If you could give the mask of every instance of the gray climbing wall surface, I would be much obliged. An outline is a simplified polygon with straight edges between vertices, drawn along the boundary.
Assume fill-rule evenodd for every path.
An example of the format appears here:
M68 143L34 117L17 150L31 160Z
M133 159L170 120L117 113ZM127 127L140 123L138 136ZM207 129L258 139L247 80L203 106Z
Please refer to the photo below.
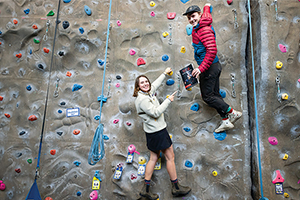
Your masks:
M99 1L61 0L58 26L55 32L59 1L41 0L1 0L0 5L0 60L0 179L7 187L0 191L0 199L25 199L34 181L42 131L43 141L40 158L40 174L37 183L42 199L52 200L88 199L92 189L94 175L98 170L101 181L101 188L97 190L99 199L137 199L144 178L138 175L139 157L149 158L141 119L137 116L132 95L135 77L143 73L153 81L169 66L175 71L169 78L176 82L172 85L163 84L157 92L157 97L161 101L177 89L179 93L165 114L169 132L172 136L178 178L182 184L192 186L192 192L183 199L224 199L260 199L260 194L252 82L247 6L246 0L234 0L230 5L224 0L207 1L213 5L213 26L217 34L218 55L223 68L220 83L222 91L226 93L225 101L234 108L243 112L243 116L226 135L214 135L213 131L220 121L219 114L202 101L197 85L190 91L185 90L178 71L189 63L195 64L191 40L186 31L187 19L182 15L188 6L196 4L203 8L205 1L156 0L152 2L148 0L112 0L107 60L104 65L109 5L109 0ZM299 199L299 165L297 153L299 131L299 72L299 14L300 2L296 0L278 1L278 19L276 21L275 2L264 0L251 2L257 89L258 110L264 195L270 199L283 199L283 195L275 195L275 186L272 182L278 169L284 179L283 187L292 199ZM100 104L98 100L104 85L104 97L108 99L103 105L101 116L104 138L105 157L94 165L89 165L88 156L94 135L99 124ZM172 197L170 180L165 166L166 162L162 155L161 169L154 172L152 179L152 191L159 194L160 199L182 199ZM134 153L133 163L126 163L128 148L132 143L140 154ZM113 179L118 166L122 166L123 172L120 179ZM278 145L269 144L268 137L277 137ZM276 78L280 74L280 91L277 90ZM167 13L176 13L175 19L167 19ZM282 69L276 69L276 61L282 61ZM195 103L199 104L199 111L190 110ZM84 6L88 6L92 12L90 16L85 12ZM278 99L283 93L288 93L288 99ZM103 86L104 66L106 72ZM43 123L45 107L47 112ZM285 153L289 158L283 160Z

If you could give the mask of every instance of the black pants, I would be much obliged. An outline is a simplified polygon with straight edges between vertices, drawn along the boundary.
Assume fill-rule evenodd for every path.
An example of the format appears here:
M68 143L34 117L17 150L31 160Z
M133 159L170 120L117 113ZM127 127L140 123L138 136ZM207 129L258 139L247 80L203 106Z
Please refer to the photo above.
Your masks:
M219 78L222 70L221 66L219 62L212 64L206 71L200 74L200 86L202 98L209 106L215 108L222 118L226 116L227 109L229 108L229 104L225 103L219 92Z

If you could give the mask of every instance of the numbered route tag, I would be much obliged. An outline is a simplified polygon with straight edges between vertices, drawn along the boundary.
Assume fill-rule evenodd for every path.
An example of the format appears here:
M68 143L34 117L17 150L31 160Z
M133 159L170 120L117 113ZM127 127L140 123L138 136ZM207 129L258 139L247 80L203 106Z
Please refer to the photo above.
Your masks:
M154 170L160 170L161 168L161 157L159 157L155 165Z
M281 183L275 183L275 193L279 195L283 195L284 193L283 188L283 184Z
M115 172L113 178L114 179L120 179L123 171L123 167L118 167Z
M139 164L138 167L138 175L142 176L143 175L145 174L146 164Z
M134 158L134 153L132 153L128 152L128 154L127 158L126 163L132 163Z
M95 177L93 177L92 188L94 190L99 190L100 188L100 183L101 183L99 179Z

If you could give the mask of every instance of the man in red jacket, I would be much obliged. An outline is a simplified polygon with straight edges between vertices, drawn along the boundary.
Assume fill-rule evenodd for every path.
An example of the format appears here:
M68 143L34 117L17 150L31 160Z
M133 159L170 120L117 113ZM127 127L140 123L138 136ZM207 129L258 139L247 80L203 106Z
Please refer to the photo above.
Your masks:
M241 117L242 113L233 109L226 103L224 101L219 92L219 79L222 69L218 59L217 54L216 37L215 32L211 24L212 22L212 17L210 13L210 4L206 3L203 9L203 15L200 9L197 5L190 6L183 15L186 15L190 24L193 26L192 37L192 44L194 48L194 56L197 63L200 67L193 69L192 75L197 78L198 78L200 74L200 88L202 97L205 102L210 106L216 109L222 118L222 122L220 126L215 130L216 133L231 129L234 127L233 123Z

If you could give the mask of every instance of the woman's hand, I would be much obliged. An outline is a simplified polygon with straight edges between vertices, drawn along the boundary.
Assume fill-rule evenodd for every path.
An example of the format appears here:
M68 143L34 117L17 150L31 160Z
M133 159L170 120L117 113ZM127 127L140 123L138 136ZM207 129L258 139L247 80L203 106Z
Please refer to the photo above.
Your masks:
M172 71L173 70L169 67L165 69L164 73L166 74L170 74Z
M168 97L171 102L175 101L174 100L174 97L177 92L176 90L173 94Z
M200 72L199 68L197 68L192 71L192 76L193 76L197 78L199 78L197 77L201 74L201 70Z

